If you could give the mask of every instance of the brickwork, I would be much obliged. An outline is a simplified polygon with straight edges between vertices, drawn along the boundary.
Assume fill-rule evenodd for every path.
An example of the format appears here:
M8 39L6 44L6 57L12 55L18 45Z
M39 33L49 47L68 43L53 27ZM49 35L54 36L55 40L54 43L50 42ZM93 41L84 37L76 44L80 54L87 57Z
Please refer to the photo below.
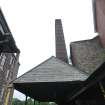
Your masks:
M97 29L95 29L97 33L98 31L99 35L99 36L103 46L105 47L105 0L94 0L93 6L94 10L94 22L95 20L94 24L95 22L95 28Z
M101 44L99 37L95 37L94 39L82 41L72 42L70 46L71 50L71 60L74 66L85 72L90 74L96 70L96 68L100 66L104 61L105 59L105 51Z
M56 19L55 22L55 34L56 48L56 57L63 61L67 62L68 64L68 60L66 47L64 35L63 30L61 19Z

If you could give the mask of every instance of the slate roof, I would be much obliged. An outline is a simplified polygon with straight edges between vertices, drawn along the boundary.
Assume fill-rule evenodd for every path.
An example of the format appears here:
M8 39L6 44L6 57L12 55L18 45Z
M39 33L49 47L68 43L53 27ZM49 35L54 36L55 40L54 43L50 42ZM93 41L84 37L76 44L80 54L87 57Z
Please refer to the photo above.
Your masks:
M87 75L83 72L68 64L64 62L53 56L51 57L42 63L26 73L21 76L14 81L14 83L31 83L38 82L36 83L41 82L57 82L72 81L83 81L87 79L88 77L88 75Z

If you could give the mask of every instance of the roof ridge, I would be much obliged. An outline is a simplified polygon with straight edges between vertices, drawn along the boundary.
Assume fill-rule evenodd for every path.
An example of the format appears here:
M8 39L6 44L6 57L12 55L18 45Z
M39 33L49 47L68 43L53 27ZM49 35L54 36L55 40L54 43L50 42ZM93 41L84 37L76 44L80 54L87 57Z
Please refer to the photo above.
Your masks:
M89 76L89 74L84 72L81 70L72 65L65 62L56 57L55 58L64 64L70 67L75 68L75 70L76 70L88 76Z

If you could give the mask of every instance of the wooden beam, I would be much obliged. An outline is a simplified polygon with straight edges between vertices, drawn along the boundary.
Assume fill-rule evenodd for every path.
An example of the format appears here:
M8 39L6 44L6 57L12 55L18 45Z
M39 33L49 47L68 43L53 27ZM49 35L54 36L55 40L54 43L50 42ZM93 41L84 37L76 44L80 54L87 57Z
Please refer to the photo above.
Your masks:
M35 98L34 100L34 105L35 105Z
M26 96L25 105L27 105L27 94Z

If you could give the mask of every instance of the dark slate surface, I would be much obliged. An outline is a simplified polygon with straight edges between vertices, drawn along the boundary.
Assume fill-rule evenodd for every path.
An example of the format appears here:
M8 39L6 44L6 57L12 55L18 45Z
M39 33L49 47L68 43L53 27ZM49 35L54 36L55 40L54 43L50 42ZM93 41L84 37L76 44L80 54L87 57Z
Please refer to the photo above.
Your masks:
M52 57L50 58L44 62L39 65L28 72L24 74L15 80L14 83L30 83L34 82L32 83L37 82L57 82L72 81L79 81L77 80L83 81L87 79L88 77L87 75L80 71L68 64L62 61L55 57Z
M94 39L82 41L72 42L70 46L71 48L71 59L74 66L81 70L82 70L87 73L90 74L96 70L105 60L105 51L101 44L99 37L98 36L94 38Z

